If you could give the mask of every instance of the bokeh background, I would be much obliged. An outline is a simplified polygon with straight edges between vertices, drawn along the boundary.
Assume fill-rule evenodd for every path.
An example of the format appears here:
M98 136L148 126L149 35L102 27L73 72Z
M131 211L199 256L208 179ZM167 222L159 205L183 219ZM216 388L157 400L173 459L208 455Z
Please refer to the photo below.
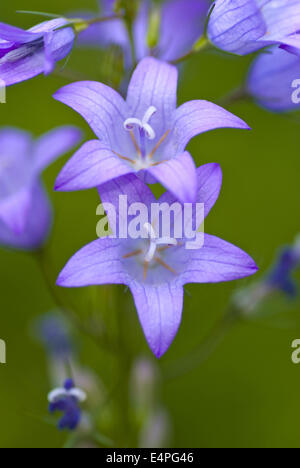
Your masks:
M188 374L163 384L162 399L170 414L173 427L172 447L300 447L299 421L300 417L300 367L291 363L291 342L300 336L299 303L275 302L281 313L277 315L270 310L266 317L239 324L204 364ZM230 109L249 123L253 131L222 130L198 136L189 147L198 164L219 162L225 175L221 197L207 220L206 231L239 245L256 259L262 274L270 264L278 247L291 242L299 229L299 207L300 203L299 174L300 169L299 146L300 117L272 115L248 102L234 104ZM55 306L37 266L31 255L0 250L0 337L7 342L7 365L0 365L0 447L61 447L67 436L42 420L47 414L47 394L50 390L44 350L32 337L32 324L35 319ZM54 100L51 95L69 80L64 78L50 76L46 80L43 76L8 89L6 105L0 105L0 124L20 127L39 135L58 125L75 124L84 130L86 139L92 135L86 123L74 112ZM70 155L65 156L45 172L45 181L55 209L56 219L51 246L55 276L70 256L82 246L95 238L96 207L99 202L96 191L77 193L54 193L52 189L58 172ZM158 365L165 369L196 346L222 315L231 296L237 288L249 284L245 281L218 285L194 285L187 288L182 326L172 348ZM182 74L179 90L179 102L201 98L216 101L241 83L245 77L251 58L234 58L215 53L204 53L189 61ZM96 9L96 0L45 0L42 5L39 0L11 0L0 5L0 20L23 27L29 27L40 20L27 15L16 14L16 9L41 10L61 14L78 9ZM110 378L109 360L87 337L79 336L81 364L92 368L105 380ZM68 66L81 71L95 79L101 77L102 55L95 51L84 53L75 51ZM153 359L143 338L132 303L130 299L123 322L142 353ZM105 315L105 304L99 304L99 313Z

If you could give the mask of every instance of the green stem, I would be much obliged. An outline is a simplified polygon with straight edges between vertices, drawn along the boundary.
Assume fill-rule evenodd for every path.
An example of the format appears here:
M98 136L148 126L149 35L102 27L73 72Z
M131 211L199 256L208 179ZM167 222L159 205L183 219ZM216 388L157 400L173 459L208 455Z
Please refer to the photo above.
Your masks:
M113 345L104 337L99 335L93 328L81 321L74 311L75 307L68 304L60 290L56 285L54 280L48 268L49 260L45 249L41 249L33 253L33 257L36 261L38 265L50 294L56 304L79 331L91 338L101 350L108 351L114 354L115 350Z
M90 25L91 25L103 22L112 21L118 19L122 19L123 17L123 15L119 14L115 14L113 15L112 15L104 17L94 18L86 21L87 24Z
M205 362L209 358L224 339L231 329L239 322L240 318L238 310L233 305L229 307L227 312L215 326L214 328L203 342L191 353L168 367L164 373L165 380L171 380L187 374Z
M176 65L180 64L181 63L203 51L209 49L211 45L207 38L205 37L201 37L195 44L193 48L188 52L184 55L177 59L170 62L171 64Z
M134 69L137 63L136 51L133 32L132 26L129 22L125 22L126 24L127 29L130 43L132 58L133 67Z
M129 392L131 371L132 367L132 357L127 344L126 330L127 324L126 315L126 311L124 307L124 295L120 288L116 295L116 303L115 301L118 333L118 352L116 355L117 360L116 365L116 375L119 382L118 390L115 396L116 414L116 418L117 422L116 427L116 436L115 438L118 448L126 448L131 447L132 431L130 417L130 396Z
M250 97L248 93L245 85L243 85L239 87L234 89L220 99L218 100L218 104L223 107L228 107L235 103L240 101L249 99Z

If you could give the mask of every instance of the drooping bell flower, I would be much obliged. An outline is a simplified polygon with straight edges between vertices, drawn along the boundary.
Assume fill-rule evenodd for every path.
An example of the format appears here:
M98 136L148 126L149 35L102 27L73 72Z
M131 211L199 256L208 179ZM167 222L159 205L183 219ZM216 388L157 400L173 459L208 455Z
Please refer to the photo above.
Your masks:
M54 95L55 99L66 104L81 114L89 124L99 139L87 142L66 165L58 176L55 188L62 191L72 191L93 188L124 175L134 173L144 178L147 183L159 182L173 193L183 202L194 202L197 190L197 179L195 163L189 153L185 152L186 146L193 137L206 131L226 127L230 128L249 129L245 122L222 108L210 102L198 100L188 102L177 108L177 81L178 73L176 67L152 58L145 58L138 65L130 82L126 101L114 90L100 83L94 82L80 82L71 84L61 89Z
M262 107L273 112L286 112L300 109L300 57L275 46L266 53L260 54L254 61L250 69L247 82L247 91L256 101Z
M26 31L8 24L0 23L0 79L8 86L30 79L42 73L47 74L53 71L56 63L68 56L73 47L75 38L75 33L71 24L68 28L68 20L61 18L41 23Z
M176 335L181 321L184 293L184 285L188 283L215 283L243 278L254 274L258 270L255 262L242 250L214 236L204 234L204 243L201 248L188 248L186 236L171 238L162 234L157 220L149 217L144 226L144 235L138 238L118 235L99 239L88 245L74 255L60 274L56 284L69 288L109 284L124 284L129 287L133 296L142 328L150 348L158 359L168 350ZM157 201L148 187L137 176L131 174L108 183L100 189L102 202L114 206L117 214L124 218L125 213L120 213L119 206L120 195L126 195L129 206L138 203L143 204L149 214L154 203L171 206L178 200L168 191ZM216 164L209 164L197 169L197 203L204 204L204 214L199 220L201 224L217 200L221 187L222 175L220 167ZM180 222L175 215L171 220L170 232L174 232Z
M211 42L217 47L228 52L240 55L245 55L253 52L268 46L277 44L293 53L300 54L300 4L298 0L220 0L216 0L208 25L208 36Z
M81 132L76 128L68 126L58 128L46 134L34 141L32 135L27 132L13 128L5 128L0 130L0 246L29 250L37 249L44 243L48 236L52 221L52 213L51 206L41 181L41 173L60 156L64 154L78 144L81 138Z
M211 3L207 0L168 0L158 7L156 3L155 10L153 0L141 0L140 7L137 16L133 26L133 34L136 56L138 61L149 55L168 61L175 60L189 52L198 38L203 34L207 17ZM124 53L126 63L128 66L132 64L132 58L131 47L127 29L124 23L121 19L117 19L108 23L96 24L91 26L79 36L79 44L93 46L106 46L112 44L116 44L121 47ZM108 16L113 14L114 0L99 0L99 5L102 16ZM153 48L148 36L151 32L151 12L155 11L157 23ZM95 16L95 14L88 12L83 16L90 17Z

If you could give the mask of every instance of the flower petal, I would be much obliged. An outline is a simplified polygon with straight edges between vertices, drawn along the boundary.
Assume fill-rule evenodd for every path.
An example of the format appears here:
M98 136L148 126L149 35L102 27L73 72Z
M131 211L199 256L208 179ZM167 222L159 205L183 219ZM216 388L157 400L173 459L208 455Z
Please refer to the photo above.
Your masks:
M148 170L150 174L156 178L156 179L176 196L178 200L184 203L192 203L196 201L197 189L197 180L196 167L192 158L188 152L185 152L165 162L153 167Z
M1 147L0 152L4 154L13 156L18 157L27 157L32 149L33 142L32 137L28 132L19 129L14 127L5 127L0 129L0 137Z
M174 112L176 108L177 96L177 85L178 73L176 67L164 62L149 57L142 60L138 65L134 72L128 89L127 102L130 109L130 115L127 117L134 117L142 120L147 110L153 105L158 111L151 119L151 125L155 130L157 135L161 136L166 130L166 126L171 124Z
M25 187L17 192L8 197L5 198L0 201L0 218L6 225L14 234L18 235L23 233L28 219L28 212L31 204L32 198L32 186L28 187Z
M198 168L196 172L197 172L197 192L196 203L200 203L204 204L204 217L206 218L209 213L215 204L219 196L221 190L222 182L222 171L220 165L215 163L209 163ZM177 201L177 197L173 193L168 191L160 197L159 203L167 203L171 205Z
M155 286L149 286L138 283L131 283L130 286L143 330L149 346L156 357L161 358L169 348L177 333L181 321L183 305L183 288L170 284L166 284Z
M174 60L189 52L196 41L203 33L207 16L211 3L207 0L169 0L163 4L161 16L162 20L160 40L158 46L158 54L161 59L168 61Z
M135 203L142 203L149 206L156 201L155 197L149 187L138 177L134 174L128 174L116 179L110 181L98 188L99 193L103 202L112 203L115 207L117 211L119 207L119 199L120 195L127 195L127 200L129 205Z
M264 17L256 0L217 0L211 15L208 27L208 36L211 42L217 47L223 50L240 55L245 55L260 49L266 45L260 39L267 33L267 26Z
M69 191L82 190L96 187L114 178L133 172L133 169L114 154L111 150L106 147L99 140L93 140L84 144L67 163L59 174L55 184L55 190L64 191Z
M71 126L64 126L55 129L44 135L37 140L35 144L34 154L35 162L35 167L38 172L42 171L57 159L69 151L80 142L82 135L81 131L75 127Z
M300 103L293 102L293 93L298 91L292 87L295 80L298 80L300 76L300 58L277 47L273 47L268 54L260 54L254 61L249 73L247 85L248 91L256 100L261 106L271 111L282 112L299 109ZM296 99L299 100L299 92Z
M272 39L273 37L282 38L290 35L299 31L300 17L300 5L298 0L284 0L276 1L272 0L267 2L263 0L259 0L259 2L263 15L268 27L268 34L266 35L266 39Z
M126 132L120 132L128 115L128 111L127 106L123 99L117 92L105 85L95 82L86 81L82 82L73 83L62 88L53 95L55 99L69 106L79 113L87 122L91 127L99 139L100 139L107 145L112 148L116 146L114 141L119 141L122 134L127 138Z
M23 30L17 27L12 26L8 24L2 23L0 23L0 39L15 43L26 43L36 39L39 35L32 32Z
M189 141L197 135L212 130L222 128L230 128L249 129L249 126L242 120L236 116L222 108L210 102L198 100L188 102L179 107L176 111L174 134L177 139L178 137L178 152L184 151Z
M93 285L114 284L128 284L128 276L123 267L122 260L122 255L120 252L121 241L117 239L107 238L99 239L84 247L71 258L60 274L57 281L58 286L71 288L89 286Z
M40 48L40 50L30 55L28 55L16 61L6 61L0 62L0 79L8 86L28 80L40 74L44 73L45 59L44 50ZM5 57L0 60L3 60L7 57Z
M33 250L39 248L45 241L48 235L49 230L51 226L52 216L51 207L47 196L44 189L40 183L36 183L33 188L30 206L27 215L24 231L20 234L14 234L4 223L0 221L0 245L6 246L12 248L26 250Z
M213 283L230 281L247 277L255 274L258 270L257 266L251 257L239 248L223 240L213 236L205 234L204 246L200 249L196 250L186 250L186 253L189 258L185 271L181 276L182 284L191 283Z
M119 221L124 222L127 227L131 219L127 212L130 205L137 203L141 203L149 208L156 200L150 188L138 177L134 174L129 174L110 181L98 188L102 203L108 203L114 206L117 217L117 222ZM127 203L126 214L122 211L120 212L120 196L127 196ZM115 220L113 219L109 219L112 227ZM110 213L108 212L108 218L110 218ZM118 233L118 226L117 224L116 230Z
M24 31L30 40L22 41L18 45L18 39L16 38L16 47L10 51L0 59L0 78L4 81L7 86L27 80L43 73L52 71L55 63L68 55L72 49L75 37L74 32L72 28L54 29L66 24L66 20L61 18L51 21L47 21L36 26L29 31Z

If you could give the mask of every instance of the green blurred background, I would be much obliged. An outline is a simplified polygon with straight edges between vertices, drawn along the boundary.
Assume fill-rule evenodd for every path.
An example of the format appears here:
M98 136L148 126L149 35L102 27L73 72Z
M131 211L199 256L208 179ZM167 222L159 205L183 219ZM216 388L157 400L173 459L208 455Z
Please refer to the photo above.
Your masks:
M172 447L300 447L299 419L300 367L291 363L291 342L300 337L299 304L282 303L282 315L240 324L235 328L207 362L187 375L164 384L162 398L171 416L173 426ZM253 128L251 132L224 130L208 133L198 137L189 145L198 165L216 161L223 167L224 181L221 197L206 222L206 231L236 244L251 254L258 263L262 273L270 264L278 246L291 242L299 229L300 192L299 187L299 122L294 118L269 114L250 103L238 103L230 108ZM47 393L50 389L44 351L31 337L32 321L55 306L37 266L30 255L0 250L0 311L0 337L7 342L7 365L0 365L0 447L61 447L67 436L41 420L47 413ZM0 105L0 124L20 127L39 135L58 125L75 124L84 129L86 138L92 135L87 125L76 113L52 99L52 95L58 88L67 83L67 79L51 76L38 78L8 89L7 105ZM56 220L52 242L55 276L74 252L95 238L97 191L77 193L53 193L52 189L57 173L67 159L68 155L46 171L45 181L55 208ZM233 292L241 286L248 285L247 281L218 285L194 285L187 288L182 326L170 350L160 363L165 368L197 345L223 313ZM241 83L251 59L226 57L216 53L204 53L189 61L181 77L179 101L201 98L215 101ZM60 13L82 9L95 9L96 2L92 0L45 0L42 5L38 0L0 2L1 21L27 28L40 20L34 17L14 13L17 9L38 10ZM80 361L85 366L89 366L105 379L110 379L109 361L89 339L80 336ZM68 66L85 72L95 79L101 76L101 55L94 51L87 54L76 50ZM134 309L130 301L125 320L141 351L152 359L142 335Z

